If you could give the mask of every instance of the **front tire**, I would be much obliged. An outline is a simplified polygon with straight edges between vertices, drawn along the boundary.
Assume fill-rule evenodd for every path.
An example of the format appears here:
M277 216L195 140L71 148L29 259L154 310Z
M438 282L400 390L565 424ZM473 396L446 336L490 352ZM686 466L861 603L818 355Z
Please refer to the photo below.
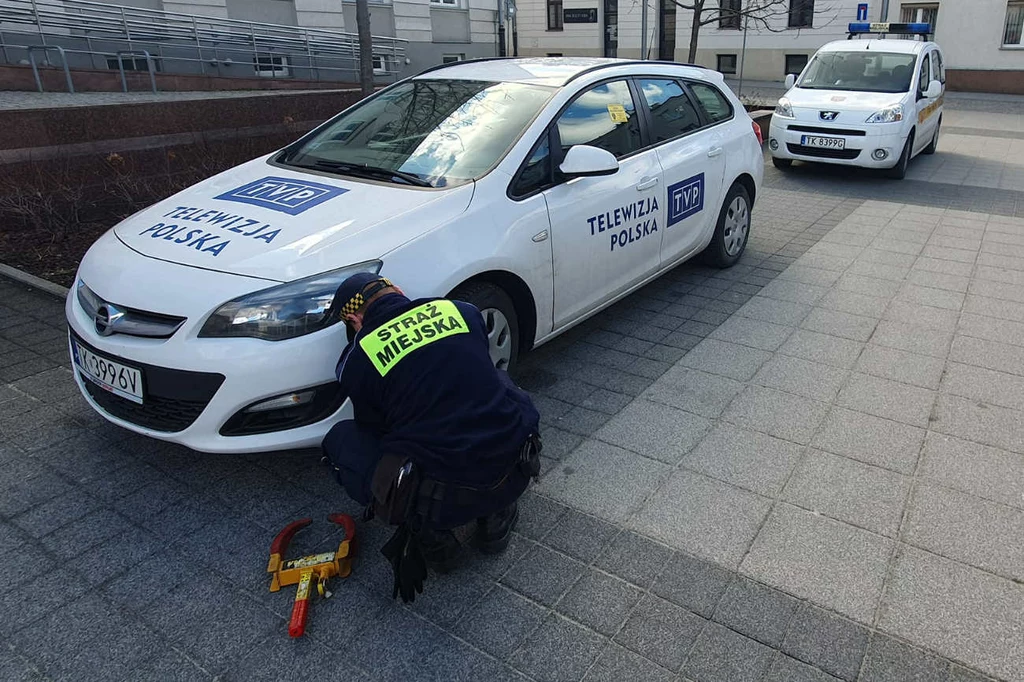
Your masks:
M518 319L513 302L506 292L497 286L487 282L468 282L457 287L450 295L450 299L463 301L472 304L480 310L483 317L488 339L490 356L496 367L511 373L518 363L519 347L519 332Z
M792 165L793 161L790 159L785 159L776 157L772 157L772 162L775 167L781 170L785 171L790 169Z
M938 122L932 139L927 147L921 153L931 155L936 152L940 131L942 121L941 116Z
M742 255L748 241L751 216L751 200L745 187L737 182L732 185L723 203L713 237L701 255L704 262L709 265L721 268L732 267Z
M896 179L904 179L906 174L912 152L915 135L913 130L908 136L900 157L895 166L887 171L887 176Z

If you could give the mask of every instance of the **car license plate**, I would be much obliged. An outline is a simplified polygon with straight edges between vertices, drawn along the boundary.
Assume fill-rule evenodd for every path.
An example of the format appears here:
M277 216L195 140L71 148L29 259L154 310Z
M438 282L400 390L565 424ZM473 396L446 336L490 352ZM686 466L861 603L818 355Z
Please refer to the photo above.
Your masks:
M801 142L803 146L845 150L845 139L841 138L812 136L803 135Z
M95 354L72 339L73 359L75 364L85 377L102 388L115 394L139 404L143 404L142 371L126 366Z

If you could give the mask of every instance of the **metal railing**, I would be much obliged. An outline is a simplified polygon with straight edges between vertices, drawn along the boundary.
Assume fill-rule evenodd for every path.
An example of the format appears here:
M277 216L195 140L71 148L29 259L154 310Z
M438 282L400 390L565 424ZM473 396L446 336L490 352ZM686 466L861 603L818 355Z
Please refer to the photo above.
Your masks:
M60 47L66 72L70 56L79 55L79 63L87 63L89 68L112 69L115 61L126 91L125 60L136 70L142 57L155 89L155 72L243 77L294 78L336 81L357 78L359 66L358 34L333 30L262 23L105 4L86 0L4 0L0 7L0 58L12 64L21 52L34 63L30 48ZM389 36L372 36L375 73L386 78L396 76L405 55L407 41ZM18 44L4 40L14 34L19 38ZM43 88L37 72L37 87ZM97 68L97 57L104 63Z

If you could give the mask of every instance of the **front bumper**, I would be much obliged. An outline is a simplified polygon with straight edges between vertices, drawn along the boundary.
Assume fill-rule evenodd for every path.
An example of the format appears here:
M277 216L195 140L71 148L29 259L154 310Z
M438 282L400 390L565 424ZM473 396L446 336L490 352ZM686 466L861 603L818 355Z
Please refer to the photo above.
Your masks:
M188 320L171 338L159 339L123 335L101 336L73 292L67 298L65 311L71 335L99 353L142 371L146 397L142 406L99 389L73 367L76 381L87 402L107 420L137 433L209 453L247 453L317 447L333 423L352 416L348 400L316 424L251 435L227 436L220 432L233 416L255 401L334 382L334 368L346 341L343 324L288 341L270 342L254 339L201 339L196 336L210 308L239 295L273 284L266 281L195 269L151 259L135 253L110 236L104 236L83 259L79 275L99 296L124 305L142 308L167 307Z
M775 158L883 169L892 168L898 162L906 137L902 130L902 124L870 124L851 125L844 123L828 123L795 119L782 119L773 115L770 126L768 139L769 151ZM843 138L846 147L842 150L824 149L804 146L801 142L804 135ZM886 157L879 159L874 157L875 150L883 150Z

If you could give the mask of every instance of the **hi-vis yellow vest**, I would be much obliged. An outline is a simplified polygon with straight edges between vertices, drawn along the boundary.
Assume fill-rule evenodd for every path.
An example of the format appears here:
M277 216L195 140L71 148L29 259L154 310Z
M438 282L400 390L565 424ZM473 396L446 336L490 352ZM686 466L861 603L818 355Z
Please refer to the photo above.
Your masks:
M469 327L456 305L449 300L436 300L424 304L405 312L385 323L360 340L359 344L382 377L403 359L419 348L452 335L469 332Z

